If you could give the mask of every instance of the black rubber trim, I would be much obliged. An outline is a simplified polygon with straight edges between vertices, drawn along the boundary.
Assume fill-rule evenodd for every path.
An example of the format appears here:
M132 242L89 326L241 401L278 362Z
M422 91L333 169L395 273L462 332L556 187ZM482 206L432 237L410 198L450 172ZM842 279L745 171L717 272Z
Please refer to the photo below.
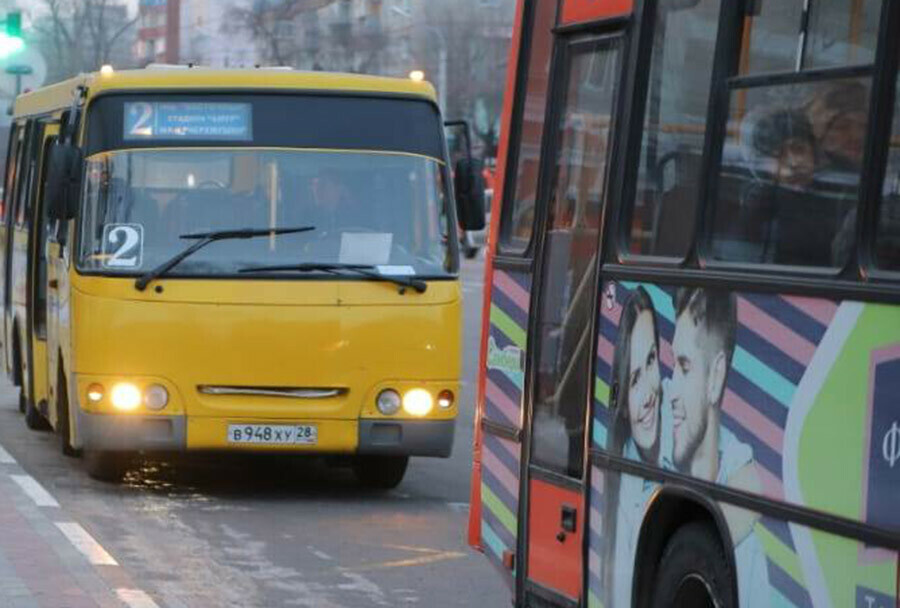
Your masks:
M569 490L583 493L586 486L583 478L573 478L545 468L535 464L529 464L529 479L536 479L547 482L559 487Z
M734 291L749 291L782 294L791 294L835 300L850 300L871 302L900 303L900 283L841 281L825 277L798 276L785 274L776 275L758 270L739 271L719 269L648 267L641 267L617 264L608 264L601 269L605 280L656 282L678 285L717 287Z
M550 589L532 580L528 579L525 583L525 608L529 608L528 595L534 596L543 602L549 603L560 608L578 608L581 604L577 601L556 591Z
M518 443L522 443L522 431L501 423L495 422L485 418L481 418L481 426L484 431L492 435Z
M845 518L804 507L778 502L743 491L701 480L675 472L661 469L592 449L590 453L591 463L598 467L632 475L665 484L676 484L696 491L715 500L730 504L781 520L802 525L839 536L853 539L869 545L896 551L900 550L900 531L893 532L877 528Z
M558 36L576 35L583 33L591 33L589 34L603 33L607 29L619 30L628 24L634 18L630 12L629 14L603 18L596 20L559 25L552 32Z

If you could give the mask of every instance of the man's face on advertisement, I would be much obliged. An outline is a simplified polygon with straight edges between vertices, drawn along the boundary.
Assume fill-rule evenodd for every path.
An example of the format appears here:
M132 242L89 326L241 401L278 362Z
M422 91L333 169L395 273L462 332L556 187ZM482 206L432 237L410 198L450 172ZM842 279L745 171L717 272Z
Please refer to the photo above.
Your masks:
M672 383L673 439L673 454L675 465L680 469L686 471L690 469L691 462L697 449L707 432L708 420L708 411L711 404L708 398L709 374L710 365L703 344L702 327L695 323L689 311L685 311L677 319L673 346L675 365Z
M643 456L652 454L659 441L659 430L661 395L661 380L655 331L653 313L649 311L643 311L638 317L632 330L628 385L629 419L632 437Z

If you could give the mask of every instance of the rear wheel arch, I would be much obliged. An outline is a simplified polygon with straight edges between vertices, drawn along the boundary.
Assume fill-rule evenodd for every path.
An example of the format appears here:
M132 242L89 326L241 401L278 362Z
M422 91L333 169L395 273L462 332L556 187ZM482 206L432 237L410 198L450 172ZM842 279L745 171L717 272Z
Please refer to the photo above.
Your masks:
M640 608L648 608L654 599L652 594L660 560L669 541L677 531L687 524L698 522L706 523L715 531L733 577L732 594L732 605L738 606L736 568L733 542L720 506L708 497L697 491L683 486L665 485L655 494L648 505L639 536L636 550L632 597L634 605Z

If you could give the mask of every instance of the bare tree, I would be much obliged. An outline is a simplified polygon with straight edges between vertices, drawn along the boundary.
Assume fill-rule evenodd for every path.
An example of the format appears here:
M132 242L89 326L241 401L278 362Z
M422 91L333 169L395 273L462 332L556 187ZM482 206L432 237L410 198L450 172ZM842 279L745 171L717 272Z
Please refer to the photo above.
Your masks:
M95 70L106 63L130 63L130 58L114 56L117 46L135 25L137 17L128 18L127 7L119 0L40 0L47 15L36 20L33 26L39 44L43 49L51 69L50 80L59 80L81 72Z
M299 43L294 27L295 20L300 14L315 12L337 1L335 0L255 0L251 3L233 4L229 5L226 29L247 31L262 48L262 56L264 60L275 65L296 65L298 61Z

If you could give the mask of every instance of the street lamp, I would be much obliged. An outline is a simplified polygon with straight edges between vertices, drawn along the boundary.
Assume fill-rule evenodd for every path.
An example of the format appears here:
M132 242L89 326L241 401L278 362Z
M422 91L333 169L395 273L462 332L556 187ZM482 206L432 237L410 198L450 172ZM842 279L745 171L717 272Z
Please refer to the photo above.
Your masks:
M439 43L439 58L438 81L439 104L442 111L446 112L447 108L448 56L448 50L446 38L443 31L433 25L425 24L425 28L435 33ZM409 19L413 17L412 13L395 5L391 5L390 9L396 13ZM420 70L416 70L409 75L413 80L417 80L412 75L418 72L422 74L422 80L424 80L424 73Z

